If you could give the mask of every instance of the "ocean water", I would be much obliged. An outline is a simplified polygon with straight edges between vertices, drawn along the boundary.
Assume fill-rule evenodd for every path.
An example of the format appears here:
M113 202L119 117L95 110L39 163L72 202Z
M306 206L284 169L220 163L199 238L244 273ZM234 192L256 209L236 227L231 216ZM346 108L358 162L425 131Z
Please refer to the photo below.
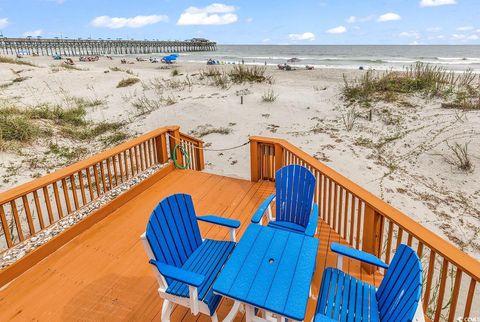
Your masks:
M372 45L218 45L218 49L214 52L182 53L180 58L187 61L206 62L209 58L227 63L238 63L242 61L249 64L265 64L274 65L285 62L292 57L298 57L301 61L295 64L299 66L312 65L318 68L338 68L357 69L361 66L365 68L380 69L401 69L407 66L414 64L418 61L442 66L451 70L460 71L471 69L475 72L480 73L480 45L455 46L441 45L432 46L416 45L404 46L398 45L394 46Z

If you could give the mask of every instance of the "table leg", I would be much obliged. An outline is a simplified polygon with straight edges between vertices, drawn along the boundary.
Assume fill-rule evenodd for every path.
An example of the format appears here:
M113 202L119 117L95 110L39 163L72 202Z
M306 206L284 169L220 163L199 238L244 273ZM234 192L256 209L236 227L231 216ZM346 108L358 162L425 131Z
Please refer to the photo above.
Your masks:
M245 311L246 322L253 322L255 316L255 312L254 307L248 304L245 304L246 313Z
M233 321L237 314L241 304L241 302L236 301L235 300L232 308L228 314L224 319L224 320L222 321L229 322Z

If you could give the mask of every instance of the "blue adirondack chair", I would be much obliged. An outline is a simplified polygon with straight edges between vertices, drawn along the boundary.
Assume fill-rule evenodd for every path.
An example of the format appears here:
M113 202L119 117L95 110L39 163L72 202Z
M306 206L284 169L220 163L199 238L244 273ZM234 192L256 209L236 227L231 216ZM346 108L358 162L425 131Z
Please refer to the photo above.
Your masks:
M343 255L386 269L386 273L378 289L343 272L337 268L326 268L323 274L314 321L393 321L397 322L408 321L425 321L421 304L422 276L422 270L421 261L413 249L404 244L400 244L389 266L374 255L339 244L331 243L331 250L339 254L339 263Z
M236 245L235 240L235 231L240 225L240 221L213 216L196 216L191 196L186 194L175 194L162 200L156 207L151 215L145 232L141 237L145 248L160 286L158 291L163 301L161 321L170 321L170 315L174 304L189 307L194 315L201 313L211 316L212 321L217 321L216 309L221 300L220 296L213 294L212 285ZM230 228L231 241L222 241L206 239L202 240L197 220L219 225Z
M265 213L268 209L268 226L284 230L305 234L312 237L316 232L318 219L318 205L313 203L313 196L316 180L313 174L305 167L298 165L290 165L279 169L276 173L276 194L273 194L264 201L253 215L251 222L256 224L261 223ZM271 204L274 199L276 200L276 213L274 218L271 209Z

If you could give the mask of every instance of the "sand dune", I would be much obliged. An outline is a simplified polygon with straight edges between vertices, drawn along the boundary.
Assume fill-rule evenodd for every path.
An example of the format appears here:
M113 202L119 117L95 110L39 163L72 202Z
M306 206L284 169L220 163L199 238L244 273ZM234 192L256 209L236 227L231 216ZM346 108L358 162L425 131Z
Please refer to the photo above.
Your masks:
M33 142L10 147L0 152L0 189L4 190L94 153L131 136L168 124L179 124L184 132L203 137L208 148L217 149L239 145L247 141L249 135L275 136L286 139L397 207L417 221L448 239L465 251L480 259L480 180L478 174L480 167L480 111L463 112L458 110L441 108L440 101L414 97L407 98L408 104L380 103L374 104L371 121L367 110L357 109L353 128L348 132L343 118L348 110L341 96L344 73L350 78L365 72L359 71L330 69L309 71L301 70L287 72L268 67L268 72L274 79L273 83L230 85L226 88L210 85L211 81L199 74L208 67L202 64L180 62L170 69L159 69L165 65L140 62L129 65L120 65L120 58L112 61L101 58L99 62L75 63L78 70L59 67L59 62L47 57L36 57L31 59L38 67L8 64L0 64L0 105L29 109L40 104L56 104L62 106L83 104L92 127L100 122L116 123L116 127L89 139L74 139L60 135L55 127L51 136L41 136ZM248 145L238 149L223 152L205 151L206 171L245 178L249 178L249 154ZM473 171L461 171L447 161L452 153L446 144L468 142ZM138 82L130 86L117 88L119 81L128 78L139 78ZM261 96L271 90L276 96L275 102L264 102ZM172 76L173 67L179 72L179 76ZM232 66L219 66L220 71ZM81 148L83 153L72 153Z

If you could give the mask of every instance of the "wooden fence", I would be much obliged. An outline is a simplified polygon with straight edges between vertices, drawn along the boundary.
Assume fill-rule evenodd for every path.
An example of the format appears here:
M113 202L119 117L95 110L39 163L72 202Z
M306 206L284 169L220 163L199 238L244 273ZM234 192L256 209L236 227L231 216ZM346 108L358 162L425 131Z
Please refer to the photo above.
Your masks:
M199 140L179 132L178 126L160 128L106 151L35 180L19 186L5 192L0 193L0 217L1 221L0 238L0 253L35 235L36 233L103 196L108 192L154 166L167 163L171 156L173 146L177 142L183 145L189 153L191 160L189 168L195 170L202 170L204 166L203 161L203 150L197 148L202 146L203 142ZM183 166L184 158L177 149L179 163Z
M372 253L389 263L398 245L404 243L414 248L421 259L424 272L424 284L422 298L423 309L427 317L435 321L454 321L461 317L480 318L480 293L477 285L480 280L480 262L455 247L451 244L413 220L409 217L311 156L284 140L259 137L251 137L251 181L275 180L275 171L286 165L297 164L305 166L315 175L317 182L315 200L319 205L320 218L324 221L353 247ZM374 268L366 264L363 268L371 272Z

